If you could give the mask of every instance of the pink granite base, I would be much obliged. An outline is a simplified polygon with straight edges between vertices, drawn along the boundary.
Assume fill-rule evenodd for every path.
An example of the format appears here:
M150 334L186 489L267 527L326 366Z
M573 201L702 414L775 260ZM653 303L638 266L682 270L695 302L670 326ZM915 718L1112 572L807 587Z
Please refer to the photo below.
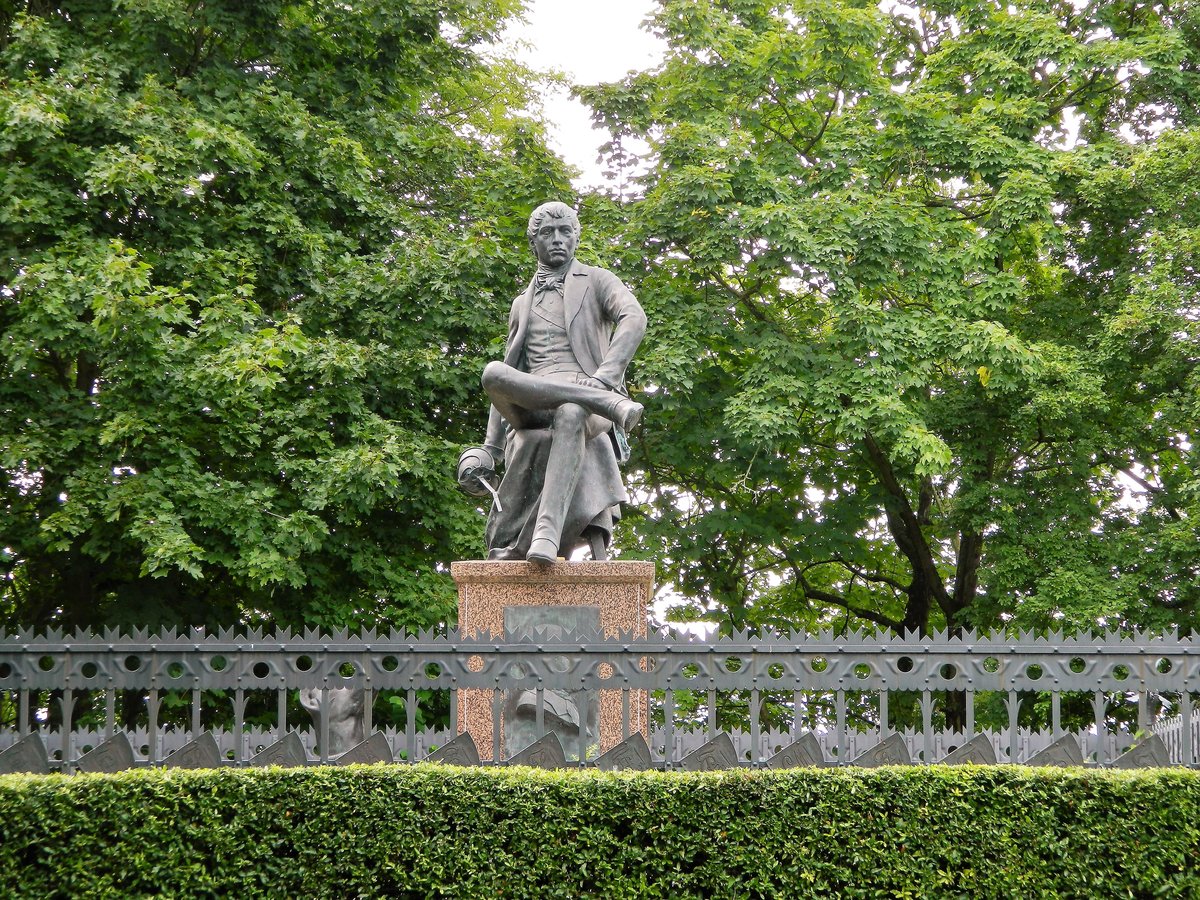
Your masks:
M503 634L505 608L519 606L598 606L601 629L610 636L627 629L639 637L647 634L647 615L654 588L654 563L639 561L563 561L547 566L520 561L462 561L452 563L451 572L459 591L459 631L464 637L489 632L496 636ZM492 711L492 691L468 689L458 691L458 730L470 732L482 759L493 758ZM600 695L600 753L609 749L623 740L622 690L601 690ZM648 697L645 691L629 692L629 734L640 732L648 738Z

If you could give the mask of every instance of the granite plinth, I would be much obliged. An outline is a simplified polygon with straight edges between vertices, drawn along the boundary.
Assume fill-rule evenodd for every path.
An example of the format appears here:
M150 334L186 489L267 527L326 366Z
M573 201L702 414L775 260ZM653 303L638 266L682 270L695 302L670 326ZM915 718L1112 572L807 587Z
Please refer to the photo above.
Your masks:
M647 615L654 588L654 563L639 561L560 561L547 566L521 561L461 561L452 563L451 572L459 592L459 633L467 637L486 632L496 635L512 630L514 622L535 623L537 608L541 607L552 622L555 608L586 608L588 619L598 613L599 628L608 636L629 630L639 637L647 634ZM494 758L492 692L484 689L465 689L458 692L458 730L471 734L482 759ZM601 754L619 744L627 735L623 733L622 690L600 690L598 700L598 743ZM648 735L648 692L629 691L628 734ZM505 716L513 707L507 700L501 714L501 760L522 749L507 747ZM579 616L563 615L563 621L579 621ZM578 714L586 726L588 715L585 709Z

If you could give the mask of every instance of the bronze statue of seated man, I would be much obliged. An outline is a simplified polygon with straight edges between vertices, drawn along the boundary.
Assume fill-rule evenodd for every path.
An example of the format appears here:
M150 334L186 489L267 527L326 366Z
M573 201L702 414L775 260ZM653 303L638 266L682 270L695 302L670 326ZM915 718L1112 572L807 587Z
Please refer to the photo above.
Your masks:
M590 547L593 558L604 559L621 503L628 500L617 465L628 458L627 432L639 422L644 407L626 396L624 373L645 333L646 315L630 291L609 271L579 263L574 257L580 233L579 220L569 206L554 202L540 205L530 217L528 235L538 266L530 285L512 304L504 360L487 364L481 380L492 404L483 446L496 467L503 463L504 471L487 524L488 559L523 559L548 564L582 544ZM460 464L460 483L469 491L481 485L490 487L490 474L484 466ZM483 455L472 447L462 456L477 461Z

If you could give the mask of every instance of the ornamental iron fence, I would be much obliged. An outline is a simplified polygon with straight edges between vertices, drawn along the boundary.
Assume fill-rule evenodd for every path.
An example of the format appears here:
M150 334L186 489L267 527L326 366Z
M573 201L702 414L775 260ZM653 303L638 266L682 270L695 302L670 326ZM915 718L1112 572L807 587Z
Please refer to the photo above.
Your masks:
M870 633L753 636L744 633L710 639L663 631L644 637L536 630L470 638L451 633L180 632L0 633L0 771L21 767L17 746L37 737L50 770L88 770L88 753L120 736L129 744L121 766L169 764L204 739L208 764L246 766L283 758L265 751L290 739L294 765L381 759L413 763L446 746L465 729L459 698L487 691L490 733L499 738L507 697L530 696L531 741L565 728L565 765L594 765L603 748L596 732L571 721L597 692L618 692L621 714L608 743L633 737L638 704L649 704L648 764L659 768L776 765L797 761L826 765L957 762L1129 764L1146 737L1163 741L1156 755L1137 757L1161 764L1196 766L1197 729L1193 694L1200 689L1200 642L1173 634L1021 635L978 634L911 636ZM531 760L497 738L485 746L483 764ZM371 743L373 753L343 752L347 741ZM313 713L310 725L296 702L298 696ZM389 716L377 715L380 702L389 703Z

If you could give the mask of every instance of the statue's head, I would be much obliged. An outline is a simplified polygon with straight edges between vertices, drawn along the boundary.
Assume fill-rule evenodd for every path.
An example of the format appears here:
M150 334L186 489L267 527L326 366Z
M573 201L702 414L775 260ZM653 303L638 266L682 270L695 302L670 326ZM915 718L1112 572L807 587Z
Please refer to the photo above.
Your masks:
M531 248L541 264L558 267L573 258L581 231L579 220L573 209L565 203L553 201L539 205L530 216L527 233Z

